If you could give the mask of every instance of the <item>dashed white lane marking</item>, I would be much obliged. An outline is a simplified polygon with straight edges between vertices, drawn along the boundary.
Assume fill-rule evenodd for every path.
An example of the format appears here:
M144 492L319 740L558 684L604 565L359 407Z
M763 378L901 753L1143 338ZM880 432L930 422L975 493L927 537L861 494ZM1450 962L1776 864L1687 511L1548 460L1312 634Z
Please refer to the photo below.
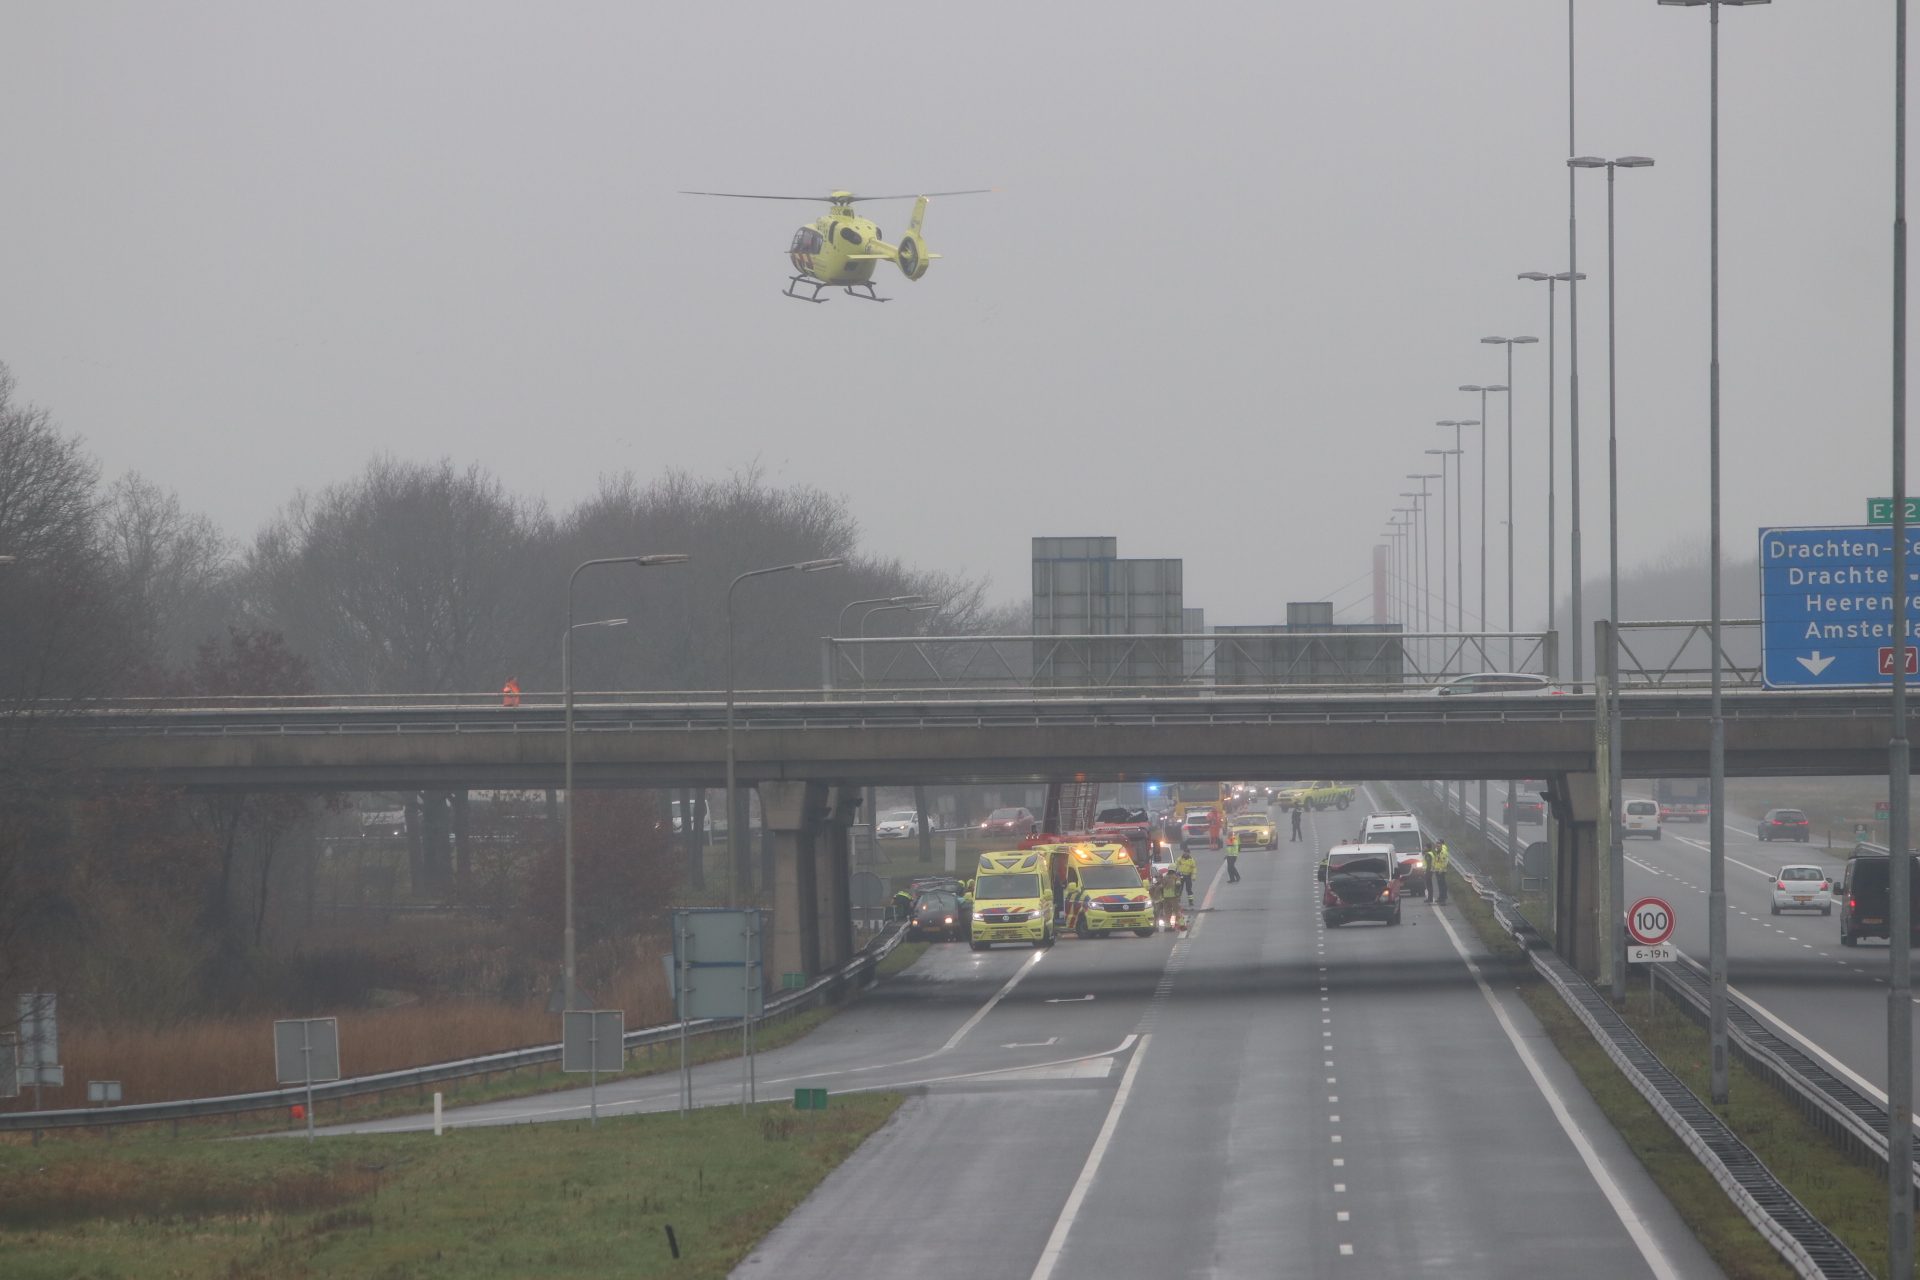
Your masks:
M1567 1109L1565 1102L1517 1031L1444 912L1435 911L1436 916L1534 1082L1623 1225L1658 1280L1681 1280L1678 1274Z
M1339 1251L1342 1256L1352 1256L1354 1252L1354 1246L1349 1243L1341 1243L1339 1246Z
M1336 1220L1339 1222L1346 1222L1350 1221L1350 1212L1344 1210L1336 1212Z
M1077 1215L1111 1141L1151 1040L1151 1034L1142 1036L1134 1050L1103 1124L1029 1280L1048 1280L1054 1270Z

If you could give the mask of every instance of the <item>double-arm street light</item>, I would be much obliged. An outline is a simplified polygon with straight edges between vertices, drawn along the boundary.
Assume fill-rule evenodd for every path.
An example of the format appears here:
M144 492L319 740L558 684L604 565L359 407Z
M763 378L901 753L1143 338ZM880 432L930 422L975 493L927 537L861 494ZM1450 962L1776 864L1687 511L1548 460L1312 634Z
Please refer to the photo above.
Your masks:
M1549 283L1548 377L1547 381L1548 403L1547 567L1547 630L1557 630L1557 430L1556 426L1557 378L1556 350L1557 312L1554 295L1558 283L1584 279L1584 274L1572 272L1552 273L1532 271L1519 273L1518 279ZM1574 627L1578 629L1578 605L1576 592ZM1548 674L1558 676L1556 657L1556 670Z
M1417 493L1403 493L1402 496L1415 499L1420 515L1420 573L1421 631L1434 632L1432 613L1431 550L1430 495L1426 482L1443 477L1442 473L1409 473L1405 478L1421 481L1422 489ZM1426 645L1430 652L1432 642L1428 641ZM1445 630L1443 618L1440 629Z
M891 597L861 599L850 602L841 610L834 633L835 636L844 636L846 629L847 616L854 608L870 605L906 605L920 603L924 598L918 595L910 594ZM830 687L834 679L831 658L829 658L825 677ZM862 664L858 673L864 683L864 652L859 656Z
M1454 524L1453 543L1455 562L1452 588L1455 605L1455 631L1464 631L1464 559L1463 546L1464 530L1462 514L1464 503L1462 479L1465 464L1462 460L1461 468L1453 473L1455 496L1451 503ZM1436 425L1455 427L1456 443L1452 450L1429 449L1424 452L1442 457L1443 473L1442 498L1443 546L1443 626L1447 578L1445 560L1447 533L1445 526L1450 502L1445 494L1448 459L1465 455L1459 430L1470 422L1444 419Z
M1485 425L1488 393L1509 393L1509 386L1498 384L1464 384L1459 390L1479 393L1481 398L1482 418L1480 422L1480 553L1479 576L1480 595L1479 606L1481 631L1492 630L1487 607L1487 575L1486 552L1487 514L1487 458ZM1509 398L1509 421L1511 415Z
M810 573L842 567L847 563L844 558L822 558L742 572L731 581L726 596L726 634L725 657L726 692L726 785L725 802L729 828L729 849L728 906L739 906L741 874L746 865L747 824L736 811L735 678L735 632L733 603L734 592L743 581L753 578L791 571Z
M574 620L574 587L579 574L587 568L600 565L629 564L644 568L683 563L692 558L682 553L643 556L600 558L581 563L569 574L566 601L566 623L562 638L562 667L564 710L564 787L565 805L563 819L564 902L563 977L565 1008L570 1011L579 1008L576 974L576 940L574 914L574 883L573 820L575 800L574 779L574 695L570 656L572 634L578 628L626 625L628 619L612 619L576 624Z
M1654 161L1646 156L1627 156L1612 160L1584 155L1567 160L1573 169L1607 169L1608 468L1608 515L1609 651L1594 654L1596 679L1604 673L1610 687L1608 702L1608 803L1610 923L1609 947L1612 995L1617 1002L1625 999L1624 840L1621 828L1622 778L1621 712L1618 694L1619 602L1617 427L1617 338L1615 204L1615 169L1653 167Z
M1719 347L1719 111L1719 9L1724 5L1765 4L1770 0L1658 0L1661 4L1682 7L1709 6L1709 420L1710 726L1709 749L1709 975L1710 1101L1719 1106L1728 1101L1728 1070L1724 789L1725 771L1722 658L1720 370ZM1888 1078L1890 1116L1903 1116L1910 1105L1911 1082ZM1902 1007L1889 1018L1904 1018L1910 1028L1911 1010L1901 986L1904 974L1896 964L1891 974L1890 1000L1897 996ZM1905 1261L1896 1263L1894 1274L1905 1275L1912 1269L1910 1198L1905 1218ZM1896 931L1895 956L1906 955L1905 935ZM1910 1145L1910 1128L1898 1123L1905 1143ZM1910 1047L1910 1031L1901 1033L1900 1045ZM1890 1149L1889 1160L1898 1160L1897 1153ZM1905 1169L1906 1162L1888 1166ZM1904 879L1904 870L1891 873Z
M866 636L865 628L868 619L876 614L894 611L929 612L938 610L941 606L936 603L903 603L884 604L869 610L860 618L858 634L863 640ZM915 597L915 602L921 598Z
M1513 380L1513 346L1538 343L1537 337L1524 335L1511 338L1488 336L1481 339L1482 344L1500 344L1505 347L1507 368L1506 454L1507 602L1506 630L1510 633L1514 631L1516 622L1515 599L1515 541L1513 430L1513 397L1511 391ZM1508 668L1514 666L1513 642L1509 640Z

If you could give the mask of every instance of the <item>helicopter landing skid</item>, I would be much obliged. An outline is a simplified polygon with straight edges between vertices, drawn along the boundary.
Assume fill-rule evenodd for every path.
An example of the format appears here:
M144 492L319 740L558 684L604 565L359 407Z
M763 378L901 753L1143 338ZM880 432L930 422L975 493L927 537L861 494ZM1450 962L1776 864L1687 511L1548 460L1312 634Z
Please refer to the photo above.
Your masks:
M822 290L832 286L830 282L824 282L809 276L797 274L789 279L789 284L783 295L799 300L815 303L825 303L831 300L818 296ZM892 300L877 296L870 281L854 285L841 286L850 297L879 302ZM795 292L795 287L802 284L810 286L812 290L811 297ZM856 293L855 289L865 289L865 293Z
M826 303L829 299L818 297L820 291L827 286L822 282L808 276L797 274L790 278L788 288L783 291L784 295L798 300L816 303ZM795 286L805 283L813 288L813 296L804 296L794 292Z

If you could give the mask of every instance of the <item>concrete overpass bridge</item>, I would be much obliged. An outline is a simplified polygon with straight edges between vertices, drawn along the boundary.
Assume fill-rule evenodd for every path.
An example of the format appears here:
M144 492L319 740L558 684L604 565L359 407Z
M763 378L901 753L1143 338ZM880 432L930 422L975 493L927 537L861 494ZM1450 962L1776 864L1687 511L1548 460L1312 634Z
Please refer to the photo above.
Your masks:
M1362 780L1546 779L1557 945L1579 968L1595 971L1604 851L1598 839L1594 698L1580 695L1453 697L1376 693L1316 694L1310 690L1229 695L1130 696L1109 690L943 698L895 693L749 695L735 706L740 780L759 791L775 896L775 956L781 972L820 973L851 954L850 836L863 788L875 784L1335 778ZM438 790L560 787L563 774L563 717L555 705L400 698L100 706L66 719L61 729L105 780L211 790ZM1737 690L1724 696L1728 775L1858 775L1885 771L1891 726L1887 694ZM592 695L576 705L576 784L585 787L712 786L724 779L725 705L709 695ZM1701 777L1707 772L1708 698L1703 690L1633 690L1621 696L1626 777Z
M740 778L749 782L803 780L834 785L1331 777L1386 780L1539 778L1593 771L1594 698L1544 695L1445 698L1380 694L1139 697L1105 693L936 700L839 694L834 700L748 695L735 708ZM555 787L562 783L564 722L559 707L397 698L202 705L128 704L92 709L65 722L93 764L111 778L198 789L267 790L374 790ZM1891 726L1886 694L1740 690L1725 694L1727 769L1731 776L1857 774L1884 771ZM576 707L576 782L583 787L716 786L725 775L724 704L665 695L593 696ZM1709 700L1703 691L1631 691L1622 696L1625 772L1631 777L1702 776L1706 769Z

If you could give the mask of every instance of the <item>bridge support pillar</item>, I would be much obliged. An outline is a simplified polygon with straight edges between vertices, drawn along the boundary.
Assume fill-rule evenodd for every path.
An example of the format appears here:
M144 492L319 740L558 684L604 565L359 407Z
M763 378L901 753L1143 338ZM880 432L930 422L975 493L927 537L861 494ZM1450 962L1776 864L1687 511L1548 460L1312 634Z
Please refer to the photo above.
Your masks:
M821 961L823 970L833 968L851 959L854 950L851 911L851 829L857 819L862 802L861 788L837 786L830 790L827 811L814 841Z
M1555 923L1556 949L1568 963L1590 979L1597 979L1603 939L1599 935L1599 870L1598 830L1601 800L1596 774L1564 774L1550 779L1547 795L1555 858Z
M780 974L799 973L811 977L821 971L821 954L815 838L827 809L827 789L824 784L793 781L771 781L758 784L762 807L763 837L773 873L773 971Z

